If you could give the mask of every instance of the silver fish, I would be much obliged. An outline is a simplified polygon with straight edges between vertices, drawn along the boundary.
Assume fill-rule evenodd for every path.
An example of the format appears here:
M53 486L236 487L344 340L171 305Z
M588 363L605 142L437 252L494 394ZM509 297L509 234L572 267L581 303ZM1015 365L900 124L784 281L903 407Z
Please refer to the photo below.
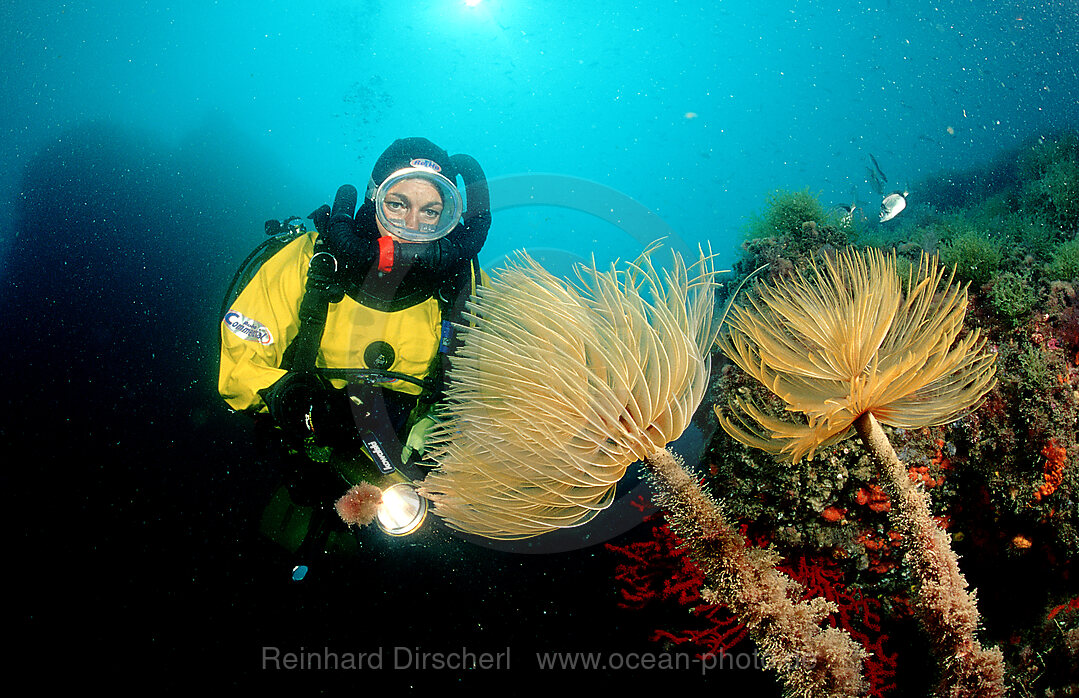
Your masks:
M896 191L884 197L881 205L880 214L880 222L885 222L894 218L906 208L907 202L906 198L910 193L906 191Z

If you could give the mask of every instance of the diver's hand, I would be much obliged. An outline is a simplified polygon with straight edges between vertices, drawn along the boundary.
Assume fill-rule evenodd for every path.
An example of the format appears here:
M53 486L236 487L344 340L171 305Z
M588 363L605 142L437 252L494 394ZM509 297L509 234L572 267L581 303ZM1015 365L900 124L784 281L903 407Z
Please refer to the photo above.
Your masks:
M324 204L308 215L308 219L312 220L317 231L322 236L351 234L355 224L354 218L358 195L356 188L348 184L340 186L336 194L333 207Z
M324 204L308 215L308 219L312 220L315 227L320 235L326 235L328 231L331 214L331 210L330 206Z
M421 458L425 455L428 438L431 430L437 423L435 419L430 416L426 416L417 422L410 430L402 450L402 455L401 459L403 463L407 463L411 457L415 454L417 458Z
M324 244L323 249L332 255L341 271L355 279L361 279L366 275L373 265L379 262L380 250L377 240L361 236L357 229L356 216L357 191L354 186L345 184L339 188L332 208L324 205L308 216L314 221L319 234L319 241Z
M349 184L345 184L338 188L328 222L328 231L336 235L342 235L351 233L354 226L354 214L358 198L358 193L355 187Z
M458 246L451 240L446 237L435 241L422 243L406 242L394 240L394 267L409 269L413 274L417 271L428 273L440 278L448 276L464 259Z

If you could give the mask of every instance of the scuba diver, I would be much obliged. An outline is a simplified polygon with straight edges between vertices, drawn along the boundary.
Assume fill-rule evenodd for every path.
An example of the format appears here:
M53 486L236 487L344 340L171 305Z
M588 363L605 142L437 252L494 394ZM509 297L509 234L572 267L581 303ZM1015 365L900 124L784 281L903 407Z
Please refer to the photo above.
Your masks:
M253 253L237 275L222 311L219 392L231 408L254 415L258 433L269 435L285 461L288 475L263 515L261 529L292 552L326 546L327 529L343 529L329 507L350 485L379 488L375 493L378 526L391 535L406 535L421 525L427 506L410 485L426 472L417 465L428 429L434 424L432 409L442 396L446 358L455 349L454 324L462 322L464 303L482 280L477 258L491 224L488 186L482 169L470 155L452 155L422 137L396 140L375 162L362 205L356 210L358 192L351 184L339 187L332 206L322 206L309 216L317 230L309 232L293 219L266 228L279 242L261 255ZM293 578L303 578L298 565ZM465 196L457 188L461 178Z

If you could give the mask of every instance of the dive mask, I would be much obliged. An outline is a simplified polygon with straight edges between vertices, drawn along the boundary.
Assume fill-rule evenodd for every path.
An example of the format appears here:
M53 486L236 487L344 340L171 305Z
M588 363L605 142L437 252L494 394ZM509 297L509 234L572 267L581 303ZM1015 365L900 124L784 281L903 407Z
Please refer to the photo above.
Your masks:
M393 173L377 186L372 179L368 186L368 198L373 201L377 218L388 231L408 242L432 242L444 237L460 223L463 212L463 200L455 184L441 173L439 165L427 159L413 159L409 166Z

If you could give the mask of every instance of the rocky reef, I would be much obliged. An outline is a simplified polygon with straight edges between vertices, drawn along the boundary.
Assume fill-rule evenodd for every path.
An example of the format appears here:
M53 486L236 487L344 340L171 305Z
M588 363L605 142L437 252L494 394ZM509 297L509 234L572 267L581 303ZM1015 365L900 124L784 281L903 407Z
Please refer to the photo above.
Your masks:
M1009 690L1019 696L1079 695L1079 586L1075 561L1079 556L1079 298L1079 134L1068 132L1036 140L994 164L981 180L976 172L943 174L912 187L907 211L886 224L840 209L829 210L807 191L774 193L747 225L741 255L725 288L734 290L746 275L765 264L767 277L782 278L847 245L895 250L901 273L925 253L937 255L969 289L966 332L978 327L996 357L997 383L978 407L948 425L912 430L888 429L888 434L911 479L929 494L936 520L949 535L983 613L982 641L1004 650ZM886 681L873 681L872 695L924 695L930 685L910 611L911 576L901 556L901 540L888 521L889 502L867 453L856 441L845 441L795 465L739 443L718 428L706 452L706 486L758 545L774 547L790 566L818 566L853 599L872 599L877 615L874 641L888 660ZM783 408L761 385L717 353L708 403L724 407L735 395ZM718 638L739 639L724 616L710 636L705 627L660 629L657 640L716 644ZM635 549L638 564L678 549L657 524L655 548ZM640 572L623 568L619 578L641 580ZM697 600L697 617L716 617ZM632 591L637 603L649 594L638 585ZM691 576L692 569L679 562L672 569ZM755 293L751 283L741 293Z

